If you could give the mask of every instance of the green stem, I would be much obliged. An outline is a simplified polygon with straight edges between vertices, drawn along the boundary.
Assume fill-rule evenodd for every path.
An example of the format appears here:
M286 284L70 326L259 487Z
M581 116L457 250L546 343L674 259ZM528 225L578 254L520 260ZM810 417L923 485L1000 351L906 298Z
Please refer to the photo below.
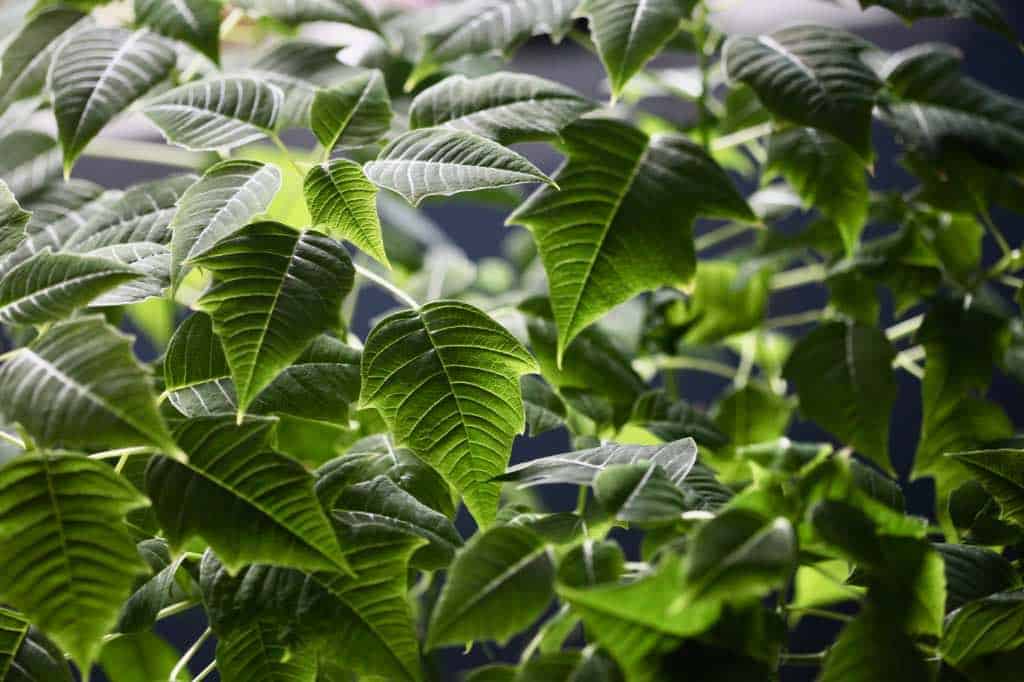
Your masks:
M305 174L292 157L291 155L291 151L276 133L272 133L269 138L272 142L287 159L290 164L300 178L304 178Z
M997 243L1004 256L1010 256L1012 250L1007 240L999 228L995 224L987 208L981 207L978 211L980 219Z
M708 232L694 239L695 250L699 252L740 235L754 228L752 225L737 223L727 223Z
M887 338L891 341L895 341L906 337L916 333L921 326L924 320L924 315L918 315L895 324L885 330Z
M195 602L183 601L164 608L159 611L156 617L158 621L168 618L193 608L198 605Z
M10 443L23 450L27 449L26 448L26 444L20 439L13 435L0 430L0 440L6 441Z
M802 267L782 272L776 275L772 280L771 287L773 291L779 291L787 289L799 287L805 285L819 283L824 280L827 275L827 270L822 264L811 264Z
M784 607L788 613L792 613L811 616L843 622L851 622L854 618L845 614L830 611L822 609L812 608L802 608Z
M372 271L358 264L354 264L355 271L364 278L372 282L392 295L397 300L398 300L414 310L419 309L420 305L408 294L386 279L378 275Z
M195 642L184 652L179 660L172 669L169 675L169 682L176 682L181 672L186 669L188 663L212 634L212 631L208 626Z
M819 309L805 312L765 319L764 328L769 329L774 329L804 325L820 321L825 317L825 310Z
M189 151L154 142L111 137L100 137L83 152L83 156L177 167L192 170L202 169L214 163L218 158L215 154Z
M214 660L196 676L193 680L193 682L201 682L204 680L216 670L217 666L216 660Z
M711 146L711 151L721 151L755 141L772 133L774 129L773 123L763 123L739 130L730 134L722 136L714 140Z
M798 654L788 653L780 656L780 664L792 666L806 666L817 667L821 665L827 653L825 650L821 652L806 654Z
M135 455L153 453L157 449L147 446L140 446L138 447L133 447L102 451L88 455L89 458L99 460L133 456Z
M700 358L663 356L655 359L660 369L678 369L699 371L719 376L734 381L737 371L730 365L713 360L708 360Z

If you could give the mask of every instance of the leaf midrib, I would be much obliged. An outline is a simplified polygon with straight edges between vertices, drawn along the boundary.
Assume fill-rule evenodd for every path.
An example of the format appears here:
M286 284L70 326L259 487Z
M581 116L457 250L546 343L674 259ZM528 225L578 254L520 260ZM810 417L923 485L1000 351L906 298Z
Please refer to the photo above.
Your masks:
M36 290L0 305L0 320L4 319L8 310L27 302L32 303L35 298L48 296L53 290L59 290L76 285L83 285L95 280L109 277L113 279L123 277L125 281L139 277L137 273L126 270L111 269L107 271L90 273L63 280ZM44 307L43 303L33 304L38 308Z

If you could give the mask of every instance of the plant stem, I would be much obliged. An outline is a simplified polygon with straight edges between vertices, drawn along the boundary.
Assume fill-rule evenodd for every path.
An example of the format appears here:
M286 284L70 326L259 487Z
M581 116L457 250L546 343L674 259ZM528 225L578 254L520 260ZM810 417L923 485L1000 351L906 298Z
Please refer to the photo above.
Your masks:
M299 177L303 179L305 175L303 171L298 165L291 155L291 151L276 133L272 133L269 138L272 142L286 158Z
M188 663L195 655L201 647L212 634L212 631L208 626L199 637L183 654L179 660L172 669L169 675L169 682L175 682L178 678L180 672L186 668Z
M98 460L124 457L155 452L155 448L147 446L140 446L138 447L133 447L110 450L95 453L88 455L89 458Z
M205 668L194 678L193 677L193 682L201 682L205 679L216 670L217 664L216 660L214 660Z
M754 228L752 225L737 223L727 223L708 232L694 239L695 250L699 252L740 235Z
M798 666L811 666L816 667L821 665L827 653L825 650L821 652L806 654L797 654L789 653L780 655L780 661L783 665Z
M805 266L785 271L776 275L772 280L771 287L773 291L779 291L809 284L819 283L824 280L827 274L826 268L820 264L811 264Z
M824 318L826 311L821 309L766 319L763 326L767 329L774 329L804 325L820 321Z
M721 151L757 140L772 133L774 129L773 123L761 123L720 137L714 140L711 145L711 150L715 152Z
M816 608L799 608L785 607L786 612L806 615L821 618L834 620L842 622L850 622L854 619L849 615Z
M156 617L157 620L162 620L191 609L197 605L195 602L183 601L164 608L159 611Z
M0 429L0 440L8 442L23 450L26 449L26 444L19 438Z
M189 151L158 143L106 136L100 137L83 152L83 156L170 166L192 170L205 168L217 160L217 156L213 154Z
M410 295L403 291L391 282L368 269L358 264L354 264L355 271L364 278L372 282L392 295L393 297L414 310L418 309L420 306Z
M660 356L655 360L661 369L678 369L700 371L725 378L731 381L735 379L736 370L730 365L713 360L708 360L700 358L680 357Z
M891 341L895 341L913 334L920 328L924 320L924 315L917 315L901 322L895 324L885 330L887 338Z
M980 219L997 243L1004 256L1009 256L1012 250L1002 232L995 224L987 208L981 207L978 212Z

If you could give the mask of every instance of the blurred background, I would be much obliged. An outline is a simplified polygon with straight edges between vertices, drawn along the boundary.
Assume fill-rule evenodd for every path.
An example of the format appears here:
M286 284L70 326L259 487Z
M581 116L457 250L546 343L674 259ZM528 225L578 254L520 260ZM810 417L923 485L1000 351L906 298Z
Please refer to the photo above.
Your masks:
M931 20L908 26L884 10L859 11L856 0L711 0L713 23L725 33L761 33L802 21L849 27L886 50L896 50L918 42L935 41L953 44L965 52L967 74L1009 95L1024 98L1023 56L1018 48L1002 38L966 22ZM428 205L420 225L424 241L432 242L434 256L442 262L437 290L445 289L444 278L473 277L476 269L501 268L493 259L501 258L510 230L502 225L509 209L452 202ZM570 86L598 100L608 100L600 62L570 40L557 47L542 37L524 46L507 69L540 75ZM916 380L899 371L900 397L893 419L891 449L897 471L905 480L915 448L920 421L920 392ZM178 172L176 168L147 163L83 157L73 174L110 187L120 187ZM446 650L437 662L443 680L459 679L460 671L493 660L516 660L523 641L516 640L505 649L477 647L467 653ZM895 145L883 128L875 127L878 161L871 183L874 190L910 189L914 181L899 167ZM726 384L726 380L682 370L677 380L683 397L698 407L706 407ZM202 616L194 610L160 622L157 630L180 650L186 648L206 626ZM393 306L391 299L370 287L360 291L353 319L353 331L363 337L376 318ZM568 450L568 437L562 432L553 432L536 439L519 438L513 454L513 463ZM771 317L819 308L826 302L823 289L803 288L773 299ZM820 621L804 621L791 642L792 652L819 651L834 635L833 625ZM997 376L990 396L1004 406L1017 427L1024 425L1024 407L1014 384ZM309 38L359 51L361 36L336 26L312 25L302 30ZM695 113L677 99L656 97L643 101L644 108L671 121L684 122ZM931 515L934 491L926 480L906 485L909 512L925 516ZM677 52L661 57L650 66L674 74L683 88L694 59ZM144 121L128 116L106 134L160 141ZM561 158L548 146L527 145L520 149L547 173L557 168ZM1024 227L1013 215L995 212L994 217L1015 248L1020 242ZM12 27L31 2L0 2L0 26ZM1024 34L1024 4L1016 0L1001 0L1006 16L1019 34ZM798 420L790 433L794 439L828 441L830 436ZM574 491L553 493L544 499L553 509L571 509L576 500ZM192 672L199 672L213 657L214 642L209 641L191 663ZM815 670L791 669L783 671L783 682L813 681ZM143 359L152 360L157 352L143 341L137 350ZM309 144L301 134L285 138L293 145ZM460 527L467 536L473 529L468 518L460 518ZM407 0L404 5L421 6L432 4L429 0ZM228 42L224 59L230 62L232 46ZM91 679L104 681L101 672ZM402 210L392 203L388 210Z

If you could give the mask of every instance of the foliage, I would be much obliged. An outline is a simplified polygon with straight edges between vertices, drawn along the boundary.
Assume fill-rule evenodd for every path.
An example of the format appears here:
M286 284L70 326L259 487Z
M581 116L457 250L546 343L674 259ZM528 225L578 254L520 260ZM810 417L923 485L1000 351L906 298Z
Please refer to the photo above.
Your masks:
M501 660L469 673L468 680L627 682L784 679L791 665L810 666L822 682L987 682L1019 679L1024 656L1024 452L1006 410L988 394L994 380L1024 382L1023 258L999 229L1000 209L1024 213L1024 104L964 75L964 56L949 46L925 43L893 54L839 27L800 25L762 36L723 36L707 0L460 0L425 9L375 11L360 0L39 0L2 47L0 68L0 682L66 682L99 666L110 681L207 679L312 682L446 679L440 649L502 646ZM539 35L578 43L606 72L606 103L554 81L500 69L523 43ZM471 201L507 212L506 258L473 263L417 204ZM997 40L1018 40L994 0L860 0L911 21L931 17L977 22ZM90 156L182 167L184 172L111 190L79 177ZM916 186L908 192L880 191L873 177L875 122L893 132ZM201 610L210 629L182 655L154 631L162 618ZM311 21L345 25L361 49L345 50L297 35ZM569 442L560 454L509 461L520 434ZM167 145L116 138L110 124L131 115L156 127ZM832 639L821 652L793 651L791 634L805 618ZM917 452L893 451L916 426L892 418L895 407L921 400ZM794 310L785 291L816 285L828 298L823 309ZM907 509L902 484L930 479L936 506ZM367 286L395 300L361 336ZM689 380L701 373L727 383L707 405ZM669 96L677 105L669 120L644 112L644 99ZM555 172L533 159L538 143L565 157ZM200 673L195 651L212 635L217 657ZM663 68L657 56L695 55L693 69ZM575 508L553 506L545 490L571 490Z

